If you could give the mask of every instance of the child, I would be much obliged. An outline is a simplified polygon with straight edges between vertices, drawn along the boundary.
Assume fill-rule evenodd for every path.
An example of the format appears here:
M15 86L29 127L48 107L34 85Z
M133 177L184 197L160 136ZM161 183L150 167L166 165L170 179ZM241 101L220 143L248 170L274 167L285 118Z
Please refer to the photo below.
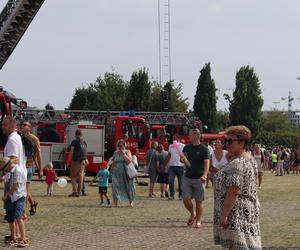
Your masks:
M108 185L108 184L110 173L107 169L107 165L108 165L106 161L102 161L100 164L100 169L99 171L92 182L98 178L99 178L99 183L98 183L100 198L100 205L103 206L104 204L103 200L103 196L106 198L107 202L107 206L110 207L111 205L110 199L107 193Z
M7 215L7 219L11 233L11 237L5 242L13 246L24 247L29 246L28 241L26 238L25 229L25 225L22 219L23 212L25 207L26 193L26 175L24 170L16 164L14 164L12 160L7 157L5 157L0 160L0 170L5 174L10 173L9 185L9 189L2 198L3 201L5 201L5 207ZM17 242L16 229L16 223L20 231L21 237L22 238Z
M57 178L54 168L53 170L53 165L50 161L45 167L44 169L46 178L45 180L47 185L47 196L52 196L53 194L53 183L56 178Z

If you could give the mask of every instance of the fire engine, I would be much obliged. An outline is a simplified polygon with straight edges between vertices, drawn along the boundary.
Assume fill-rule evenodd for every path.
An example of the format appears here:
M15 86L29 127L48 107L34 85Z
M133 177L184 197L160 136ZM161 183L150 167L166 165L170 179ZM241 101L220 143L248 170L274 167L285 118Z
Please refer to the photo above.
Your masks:
M74 137L75 130L80 127L83 131L83 135L88 145L88 157L90 164L87 168L87 172L97 172L99 164L98 163L104 159L111 157L116 148L117 141L126 137L126 141L128 149L137 156L140 166L145 166L146 154L150 146L150 141L153 136L158 136L154 132L153 128L165 128L165 126L173 126L180 127L180 122L185 121L183 125L192 124L196 117L190 113L154 112L137 112L109 111L84 111L62 110L45 110L15 109L12 114L19 120L24 120L29 121L33 124L35 131L42 143L43 160L54 162L55 169L65 171L65 159L67 159L67 153L66 149ZM152 125L161 122L167 125ZM166 150L169 145L165 140ZM152 126L152 131L150 130L150 126Z

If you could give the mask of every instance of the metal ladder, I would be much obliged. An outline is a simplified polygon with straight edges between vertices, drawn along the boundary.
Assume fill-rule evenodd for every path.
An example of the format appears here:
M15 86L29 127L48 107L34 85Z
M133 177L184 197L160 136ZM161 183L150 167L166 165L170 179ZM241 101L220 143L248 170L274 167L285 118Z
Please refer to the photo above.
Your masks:
M12 53L28 27L44 2L44 0L9 0L3 9L0 15L0 70L2 68L9 57Z
M111 116L130 116L132 115L144 118L150 125L155 124L163 124L170 125L187 124L185 125L193 124L194 122L199 120L193 113L177 112L136 112L133 114L129 111L130 112L118 111L95 111L73 110L47 110L43 109L41 110L35 109L15 109L12 114L19 120L24 120L29 121L33 123L43 122L56 123L61 122L70 123L82 120L90 121L96 124L105 124L105 119Z

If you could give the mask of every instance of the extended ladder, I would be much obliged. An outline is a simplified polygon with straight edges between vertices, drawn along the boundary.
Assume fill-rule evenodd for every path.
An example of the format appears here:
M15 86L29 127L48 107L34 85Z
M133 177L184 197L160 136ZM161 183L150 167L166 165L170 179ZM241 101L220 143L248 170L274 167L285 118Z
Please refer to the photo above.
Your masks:
M9 57L12 53L28 27L35 16L44 2L44 0L9 0L3 9L0 15L0 70L2 68Z
M149 124L163 124L170 125L185 124L187 125L192 124L195 122L199 122L199 120L193 113L177 112L135 112L134 114L130 112L118 111L95 111L73 110L47 110L27 109L21 110L21 109L13 110L13 115L19 120L24 120L29 121L33 123L44 122L48 122L52 123L63 122L70 123L82 120L90 121L96 124L105 124L105 119L111 116L132 115L144 118Z

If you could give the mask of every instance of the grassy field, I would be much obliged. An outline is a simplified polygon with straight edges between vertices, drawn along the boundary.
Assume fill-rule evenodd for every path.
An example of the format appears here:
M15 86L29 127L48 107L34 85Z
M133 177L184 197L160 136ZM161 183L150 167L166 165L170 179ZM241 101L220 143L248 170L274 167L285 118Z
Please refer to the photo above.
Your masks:
M33 193L38 203L37 214L28 218L27 223L27 233L32 242L38 239L45 238L52 238L74 232L79 232L86 229L96 229L100 227L121 227L144 228L164 228L185 227L185 223L188 216L181 201L177 200L171 201L159 198L147 198L148 187L141 186L137 186L137 196L134 208L104 208L99 206L98 189L96 186L88 187L88 191L89 195L86 197L74 198L67 197L71 190L70 182L66 188L59 188L56 184L54 190L55 194L52 198L44 195L46 191L46 184L39 182L33 182ZM267 248L276 247L288 248L293 247L297 248L300 247L300 176L290 175L289 176L277 177L268 172L264 175L263 186L259 191L261 207L261 220L262 238L263 246ZM213 200L212 188L207 189L204 216L205 234L212 247L212 222ZM7 224L1 223L0 235L5 235L8 231ZM1 208L0 213L1 218L3 218L4 212ZM1 184L1 195L3 191L3 184Z

